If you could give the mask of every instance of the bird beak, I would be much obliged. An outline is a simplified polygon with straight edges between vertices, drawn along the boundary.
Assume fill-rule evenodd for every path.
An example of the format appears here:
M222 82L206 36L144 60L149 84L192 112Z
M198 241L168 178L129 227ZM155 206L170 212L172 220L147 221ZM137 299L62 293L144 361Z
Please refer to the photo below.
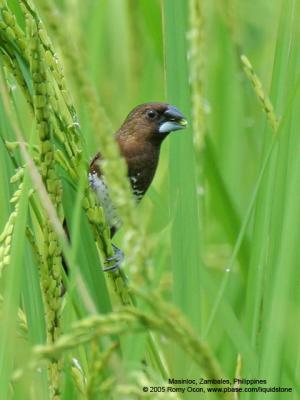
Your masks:
M159 132L162 133L168 133L172 131L180 130L186 128L188 124L187 120L185 117L176 107L172 106L168 106L168 107L164 113L164 119L161 124L159 128Z

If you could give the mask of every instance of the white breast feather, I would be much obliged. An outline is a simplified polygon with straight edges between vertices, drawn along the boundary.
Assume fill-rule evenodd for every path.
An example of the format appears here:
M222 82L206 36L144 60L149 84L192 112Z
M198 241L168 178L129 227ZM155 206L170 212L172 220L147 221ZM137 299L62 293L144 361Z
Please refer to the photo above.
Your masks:
M115 208L112 203L109 193L108 189L103 179L99 178L96 173L89 173L89 181L91 186L95 192L99 202L103 208L105 215L106 220L110 227L114 227L112 226L118 227L122 224L118 216Z

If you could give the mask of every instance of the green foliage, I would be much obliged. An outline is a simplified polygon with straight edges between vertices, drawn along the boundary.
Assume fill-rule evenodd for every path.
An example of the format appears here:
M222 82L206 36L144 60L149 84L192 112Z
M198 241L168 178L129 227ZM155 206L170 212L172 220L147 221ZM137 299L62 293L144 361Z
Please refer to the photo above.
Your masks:
M174 0L106 0L102 2L70 0L0 0L0 202L0 399L86 399L197 398L193 393L145 393L143 386L170 386L168 378L212 379L255 378L267 380L267 386L293 387L293 394L267 393L268 399L299 399L299 305L300 167L299 110L300 104L299 3L293 0L242 1ZM191 122L188 129L171 135L163 145L158 173L142 204L136 208L130 193L124 160L120 159L112 134L132 107L143 102L164 100L178 106ZM126 259L122 270L103 274L102 260L113 253L103 213L88 185L87 165L97 148L105 157L104 172L124 225L114 240L125 251ZM242 392L238 397L231 393L203 394L203 399L260 399L263 394ZM70 242L62 226L65 219L69 228ZM62 265L68 263L70 272L67 277Z

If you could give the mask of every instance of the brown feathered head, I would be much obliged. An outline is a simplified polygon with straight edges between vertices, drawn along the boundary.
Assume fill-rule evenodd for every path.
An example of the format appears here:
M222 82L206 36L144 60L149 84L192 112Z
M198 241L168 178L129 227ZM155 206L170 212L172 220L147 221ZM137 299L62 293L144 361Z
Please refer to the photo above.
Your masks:
M160 143L170 132L182 129L187 126L187 121L184 115L174 106L164 103L157 102L153 103L147 103L139 105L131 111L117 133L117 136L126 137L128 140L130 136L134 137L134 140L143 140Z

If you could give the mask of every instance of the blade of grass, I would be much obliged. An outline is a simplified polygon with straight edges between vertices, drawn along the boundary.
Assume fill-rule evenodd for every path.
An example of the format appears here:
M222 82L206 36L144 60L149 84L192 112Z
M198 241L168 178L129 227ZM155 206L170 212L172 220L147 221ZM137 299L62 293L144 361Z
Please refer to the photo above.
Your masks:
M251 340L253 345L257 345L260 316L260 311L263 292L263 271L267 248L267 243L265 239L268 237L268 231L271 215L271 210L270 206L274 191L272 184L276 161L276 151L272 159L266 175L262 182L261 188L258 194L256 211L254 222L254 230L253 234L255 238L253 245L252 250L246 299L246 323L251 332ZM284 78L286 74L287 63L291 37L291 32L285 28L291 24L293 16L293 5L290 0L283 8L278 29L276 51L274 61L271 95L275 102L275 108L280 109L283 103L283 99L285 88ZM270 140L270 132L265 129L265 149ZM280 133L285 135L285 132Z
M28 208L28 200L29 182L28 171L25 174L19 206L18 214L12 240L11 257L9 268L7 269L6 284L4 295L4 313L2 319L2 327L0 331L0 376L1 374L0 387L1 397L5 400L9 398L9 388L10 376L13 366L13 357L16 350L15 343L16 338L15 335L16 330L17 310L19 305L21 288L23 276L22 268L23 264L24 244L25 230Z
M290 333L286 331L287 319L292 301L291 290L294 280L298 273L298 260L297 255L299 232L299 220L300 216L298 204L300 181L298 152L300 144L298 132L300 95L298 93L290 112L290 120L279 144L278 155L274 185L274 190L277 195L273 202L271 210L270 238L269 255L267 267L265 273L265 294L263 298L262 321L261 328L262 336L261 345L263 350L261 357L261 372L267 377L270 382L278 382L285 386L286 378L281 372L286 334ZM288 93L293 91L299 71L300 54L297 46L298 38L298 26L297 22L300 16L300 7L296 2L292 2L292 22L290 29L292 34L288 65L287 78L285 84L285 89ZM271 367L267 369L267 362L271 363Z
M192 136L190 131L174 134L170 138L169 181L171 216L173 220L171 235L171 245L174 301L190 319L198 331L200 330L200 309L199 302L201 298L201 289L200 284L202 263L201 258L201 239L198 209L198 201L196 193L195 160ZM175 104L190 118L191 103L188 83L187 46L186 36L188 4L179 0L165 0L163 4L163 12L165 55L165 65L167 98L170 103Z

